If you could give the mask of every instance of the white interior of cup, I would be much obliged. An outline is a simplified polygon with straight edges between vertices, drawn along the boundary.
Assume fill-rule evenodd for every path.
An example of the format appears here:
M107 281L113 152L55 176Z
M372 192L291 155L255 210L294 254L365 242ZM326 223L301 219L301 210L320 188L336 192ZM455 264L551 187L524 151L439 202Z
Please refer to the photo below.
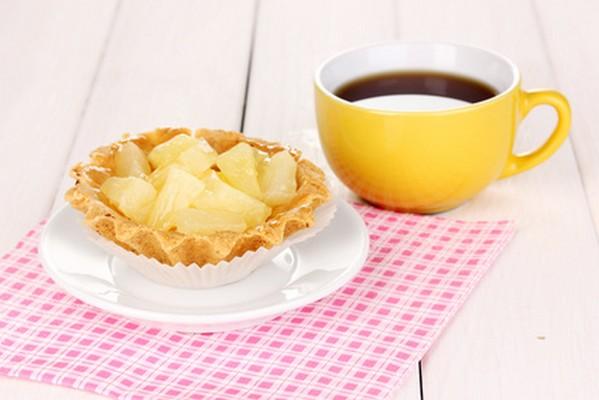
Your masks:
M332 96L339 87L357 78L375 74L397 71L421 71L441 72L468 77L486 83L495 89L499 96L511 90L519 80L518 70L510 60L502 56L480 48L444 43L392 43L369 46L351 50L341 53L324 62L316 73L316 83L328 94ZM472 104L460 100L441 98L437 96L415 95L400 95L402 101L386 96L374 102L362 101L351 103L360 107L399 111L427 111L469 106Z

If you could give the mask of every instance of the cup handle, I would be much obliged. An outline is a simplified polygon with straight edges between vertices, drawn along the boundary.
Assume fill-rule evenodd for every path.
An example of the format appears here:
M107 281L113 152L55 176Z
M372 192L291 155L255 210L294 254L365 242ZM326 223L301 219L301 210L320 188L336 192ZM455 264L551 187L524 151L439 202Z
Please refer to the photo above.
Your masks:
M521 91L521 111L523 119L535 106L546 104L554 108L557 113L558 120L555 128L544 144L536 150L527 153L519 154L510 154L505 167L500 177L502 178L514 175L525 171L534 167L547 159L558 149L568 136L571 123L571 112L569 104L566 98L559 92L552 90Z

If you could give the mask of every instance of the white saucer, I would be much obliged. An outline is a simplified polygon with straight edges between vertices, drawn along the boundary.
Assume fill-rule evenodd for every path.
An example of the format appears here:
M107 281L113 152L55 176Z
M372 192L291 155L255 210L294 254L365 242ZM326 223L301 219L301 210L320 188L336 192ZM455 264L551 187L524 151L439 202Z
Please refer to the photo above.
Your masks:
M286 249L269 263L260 267L245 279L228 285L209 289L180 289L157 284L143 277L119 259L109 255L90 241L84 232L83 217L69 206L65 206L50 219L42 234L40 249L41 260L47 272L55 282L69 293L83 301L110 312L141 321L145 324L163 328L191 332L214 332L242 328L273 318L282 313L318 300L341 287L357 274L367 257L369 241L367 230L361 218L351 206L340 200L334 220L315 237Z

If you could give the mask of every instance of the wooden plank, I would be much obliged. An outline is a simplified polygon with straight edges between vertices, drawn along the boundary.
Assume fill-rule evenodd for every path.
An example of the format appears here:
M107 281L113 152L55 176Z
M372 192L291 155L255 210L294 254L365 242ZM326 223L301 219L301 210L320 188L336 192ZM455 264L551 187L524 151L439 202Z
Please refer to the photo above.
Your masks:
M106 400L106 397L83 391L64 387L18 379L6 378L0 379L0 395L3 400L24 400L33 399L56 400Z
M592 211L597 232L599 232L599 137L596 133L599 122L599 115L597 111L597 93L599 93L599 81L596 75L599 70L599 54L596 39L598 32L596 19L599 14L599 2L579 0L570 2L566 5L561 1L551 0L533 4L544 34L543 38L548 50L550 65L556 75L556 79L570 99L574 115L573 121L572 140L589 205Z
M312 127L316 125L313 107L313 74L317 66L326 58L341 50L370 43L393 39L395 30L392 1L371 2L363 0L341 1L282 1L262 0L257 21L256 43L253 58L244 131L249 135L272 138L283 132Z
M599 398L599 384L595 376L599 368L599 305L595 299L599 289L599 248L571 146L568 141L551 160L529 172L494 184L474 200L446 215L465 218L514 218L520 227L518 235L423 362L425 399L582 399ZM518 1L486 2L459 0L449 2L429 1L401 2L397 10L401 39L425 39L464 42L494 49L512 58L522 68L524 87L555 86L541 32L530 3ZM530 146L541 141L551 127L546 114L538 113L522 132L520 145ZM572 25L573 16L567 29L576 29L579 24ZM556 3L556 15L565 9Z
M3 61L0 67L0 158L0 186L4 188L0 218L4 228L0 230L0 251L7 250L32 226L46 216L52 204L57 183L62 176L64 163L73 140L116 9L117 1L80 1L56 0L40 2L39 1L0 1L0 56ZM0 378L0 398L11 399L25 398L66 399L101 399L101 397L73 390L20 380Z
M314 70L323 59L343 49L368 43L393 39L395 33L394 4L390 1L371 2L367 1L330 1L324 2L313 0L299 2L294 1L262 0L259 7L244 128L247 135L291 142L302 134L309 135L308 140L315 139L315 131L297 131L303 128L315 128L312 80ZM402 386L392 396L396 399L419 399L419 381L417 373L411 373Z
M0 172L0 187L4 188L0 218L4 229L0 229L0 252L6 251L32 226L46 217L52 203L55 187L62 174L63 167L88 93L116 5L115 1L82 1L56 0L40 2L11 0L0 2L0 88Z
M173 2L162 0L155 1L133 0L123 3L75 143L68 162L69 166L78 160L85 160L90 150L119 138L125 132L135 133L163 126L212 127L228 129L239 129L243 105L253 22L254 5L253 1L223 2L217 0L201 1L188 0ZM63 203L63 194L72 181L65 177L56 195L55 208Z

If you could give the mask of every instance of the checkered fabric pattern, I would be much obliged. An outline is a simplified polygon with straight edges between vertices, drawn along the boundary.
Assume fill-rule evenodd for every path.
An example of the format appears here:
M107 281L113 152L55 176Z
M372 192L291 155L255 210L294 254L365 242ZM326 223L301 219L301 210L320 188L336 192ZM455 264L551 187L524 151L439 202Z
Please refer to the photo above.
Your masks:
M156 329L98 309L69 296L45 274L38 259L39 226L27 234L14 249L0 259L0 375L63 385L120 399L378 399L387 397L432 344L512 236L514 229L510 222L464 222L437 217L400 214L356 204L370 231L371 245L368 259L361 271L350 283L322 300L287 313L253 328L216 334L184 334Z

